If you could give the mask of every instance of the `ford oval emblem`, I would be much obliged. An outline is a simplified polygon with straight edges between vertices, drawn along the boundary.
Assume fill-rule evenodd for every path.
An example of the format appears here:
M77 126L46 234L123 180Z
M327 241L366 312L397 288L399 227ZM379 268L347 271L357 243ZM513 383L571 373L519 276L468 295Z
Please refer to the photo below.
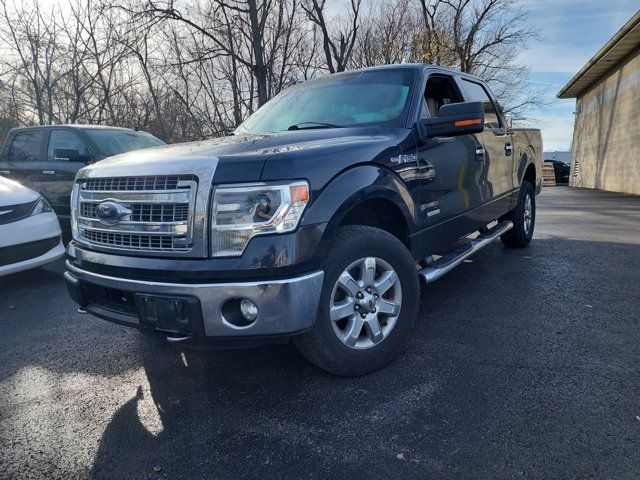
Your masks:
M95 211L96 216L101 223L108 224L115 224L131 213L131 210L116 202L112 201L104 201L97 205Z

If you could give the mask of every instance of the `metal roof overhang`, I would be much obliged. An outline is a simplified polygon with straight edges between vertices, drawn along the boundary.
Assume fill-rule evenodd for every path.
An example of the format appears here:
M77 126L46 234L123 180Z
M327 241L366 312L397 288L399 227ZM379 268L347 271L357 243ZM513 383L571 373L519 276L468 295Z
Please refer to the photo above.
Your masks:
M563 99L570 98L577 98L627 56L627 55L640 46L640 10L595 54L595 55L560 91L556 96Z

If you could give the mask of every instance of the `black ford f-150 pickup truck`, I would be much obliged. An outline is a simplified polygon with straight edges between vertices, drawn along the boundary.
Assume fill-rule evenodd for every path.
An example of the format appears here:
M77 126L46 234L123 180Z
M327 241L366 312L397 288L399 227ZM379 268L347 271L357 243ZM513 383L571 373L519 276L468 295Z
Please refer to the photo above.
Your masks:
M513 130L507 124L498 103L482 79L423 64L380 67L338 74L292 86L259 109L229 137L122 154L79 170L71 202L74 240L69 244L66 279L70 294L85 312L148 332L159 333L175 343L206 341L227 346L290 339L308 359L328 371L342 375L360 375L382 367L398 353L411 334L419 303L420 281L431 283L499 235L507 247L526 247L532 238L535 219L535 196L541 189L542 144L539 130Z

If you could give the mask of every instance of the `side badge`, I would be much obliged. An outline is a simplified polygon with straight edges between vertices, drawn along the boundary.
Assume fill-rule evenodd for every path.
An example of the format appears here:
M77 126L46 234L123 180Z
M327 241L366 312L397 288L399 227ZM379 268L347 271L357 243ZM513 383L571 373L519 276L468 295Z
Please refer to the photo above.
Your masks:
M390 162L397 165L414 162L417 162L417 154L403 154L393 157L390 158Z

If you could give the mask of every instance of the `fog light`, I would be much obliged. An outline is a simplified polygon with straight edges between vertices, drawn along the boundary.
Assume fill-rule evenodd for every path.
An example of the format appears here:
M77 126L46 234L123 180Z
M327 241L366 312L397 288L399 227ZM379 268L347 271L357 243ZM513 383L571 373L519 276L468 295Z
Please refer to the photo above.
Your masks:
M240 303L240 310L242 315L247 321L252 322L257 318L258 312L257 306L251 300L244 298Z

